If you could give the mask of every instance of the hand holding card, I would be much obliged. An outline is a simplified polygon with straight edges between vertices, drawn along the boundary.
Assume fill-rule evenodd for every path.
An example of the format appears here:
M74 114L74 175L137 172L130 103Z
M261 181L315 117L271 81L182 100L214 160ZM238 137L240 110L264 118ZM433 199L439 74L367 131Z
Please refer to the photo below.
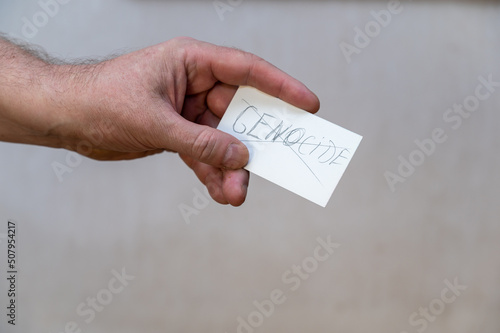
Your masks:
M333 192L361 141L362 137L345 129L291 105L279 99L266 94L252 87L242 86L238 90L219 124L218 129L230 134L242 141L247 147L250 153L249 162L245 168L249 171L281 186L323 207L327 204Z

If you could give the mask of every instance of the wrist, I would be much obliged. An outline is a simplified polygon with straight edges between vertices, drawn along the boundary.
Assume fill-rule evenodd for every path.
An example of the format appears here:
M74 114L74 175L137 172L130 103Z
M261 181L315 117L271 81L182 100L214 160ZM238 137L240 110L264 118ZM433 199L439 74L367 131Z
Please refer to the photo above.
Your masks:
M93 116L91 111L95 108L93 104L95 102L93 96L98 71L101 64L90 65L53 65L50 69L41 85L41 90L43 110L43 127L39 129L43 131L44 137L50 142L50 146L60 148L64 148L75 150L75 146L81 141L83 136L82 132L85 131L85 127L91 123Z

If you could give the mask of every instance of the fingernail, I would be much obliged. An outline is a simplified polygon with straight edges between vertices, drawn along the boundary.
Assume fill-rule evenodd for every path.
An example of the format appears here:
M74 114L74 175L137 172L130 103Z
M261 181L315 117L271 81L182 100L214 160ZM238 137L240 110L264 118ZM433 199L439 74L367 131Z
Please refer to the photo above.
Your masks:
M237 169L241 168L247 164L248 158L248 151L246 147L242 144L233 143L228 146L223 162L223 166L229 169Z
M248 192L248 184L242 184L241 186L241 190L243 194L243 197L246 197Z

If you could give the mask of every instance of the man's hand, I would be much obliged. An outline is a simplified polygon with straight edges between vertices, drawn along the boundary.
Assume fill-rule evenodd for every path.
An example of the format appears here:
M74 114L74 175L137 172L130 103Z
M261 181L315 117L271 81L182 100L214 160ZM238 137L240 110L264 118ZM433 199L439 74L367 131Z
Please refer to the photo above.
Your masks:
M28 57L27 53L17 54L11 45L0 44L0 140L36 144L75 150L93 159L106 160L132 159L165 151L178 152L184 161L207 187L212 198L222 204L241 205L245 200L249 177L248 172L242 169L248 161L248 151L242 143L232 136L215 129L234 95L239 85L249 85L310 112L319 110L319 99L301 83L255 55L186 38L177 38L164 43L93 65L50 65L38 59L22 60L34 68L33 73L25 72L29 69L16 65L16 58ZM92 134L103 134L94 147L82 149L82 144ZM22 92L11 87L17 85L30 85L30 91ZM8 57L10 66L1 67ZM24 83L15 82L20 74ZM3 52L2 47L11 48Z

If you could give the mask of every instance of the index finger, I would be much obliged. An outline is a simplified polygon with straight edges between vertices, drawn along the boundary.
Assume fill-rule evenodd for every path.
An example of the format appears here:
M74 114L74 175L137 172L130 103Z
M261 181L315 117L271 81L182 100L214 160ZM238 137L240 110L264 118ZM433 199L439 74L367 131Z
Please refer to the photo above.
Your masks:
M196 50L187 56L194 56L198 69L205 68L211 71L211 75L218 81L235 86L244 85L252 86L268 94L279 98L284 101L304 110L314 113L319 110L320 104L318 97L302 83L256 55L239 50L231 48L213 45L208 43L200 42L204 46L194 49Z

